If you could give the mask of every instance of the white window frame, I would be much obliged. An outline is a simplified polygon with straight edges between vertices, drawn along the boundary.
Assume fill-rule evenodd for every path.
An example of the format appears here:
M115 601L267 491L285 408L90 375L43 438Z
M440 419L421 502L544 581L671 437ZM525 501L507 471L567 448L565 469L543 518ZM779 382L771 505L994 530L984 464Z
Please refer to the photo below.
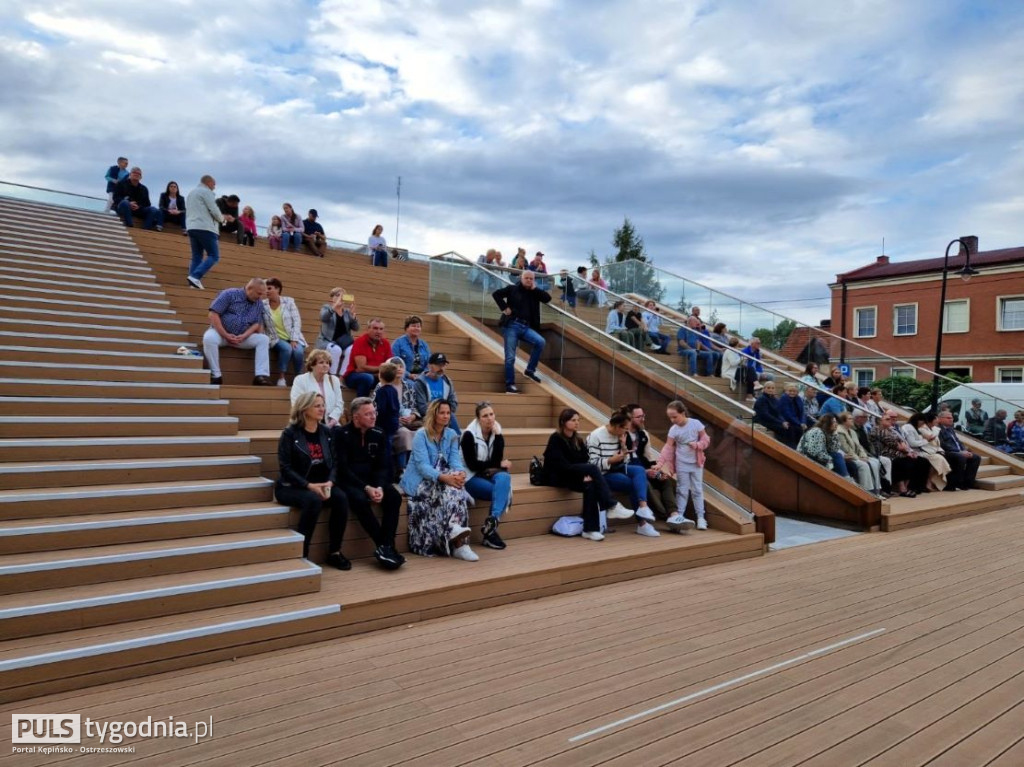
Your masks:
M970 333L971 317L971 298L960 299L946 300L943 314L943 335L950 334ZM966 327L964 330L949 330L947 326L949 318L949 308L951 304L965 304L967 310L966 314L967 318Z
M862 386L868 386L877 379L876 374L876 369L872 367L873 368L853 368L851 371L853 380L857 383L859 389ZM863 384L859 383L858 377L861 372L870 372L871 375L870 380Z
M899 376L912 378L916 381L916 368L910 367L890 367L890 377L894 377Z
M1007 300L1019 300L1024 301L1024 295L1016 294L996 296L996 330L999 332L1020 332L1024 331L1024 327L1016 328L1004 328L1002 322L1003 313L1002 308L1003 302Z
M999 383L1019 383L1024 382L1024 366L997 366L995 369L995 380ZM1003 381L1002 376L1005 371L1020 371L1021 375L1021 381Z
M869 306L855 307L853 310L854 338L873 338L877 336L878 330L878 309L877 305ZM860 313L869 310L874 313L874 331L870 334L861 334L859 317Z
M918 302L894 304L892 317L893 327L893 336L898 337L913 336L917 335L919 326L918 317ZM905 307L913 307L914 319L913 332L899 332L897 322L898 310Z

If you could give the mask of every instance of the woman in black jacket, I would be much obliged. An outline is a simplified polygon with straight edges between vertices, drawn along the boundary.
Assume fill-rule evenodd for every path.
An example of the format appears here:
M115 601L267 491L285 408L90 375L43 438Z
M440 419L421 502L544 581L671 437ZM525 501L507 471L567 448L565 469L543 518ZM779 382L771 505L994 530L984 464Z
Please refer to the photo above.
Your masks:
M511 479L511 462L503 456L505 443L492 406L487 402L481 402L475 407L476 418L468 425L461 438L461 449L468 476L465 488L475 499L490 501L490 513L485 522L482 531L484 546L495 549L505 549L506 545L498 533L499 520L511 505L512 496Z
M589 454L586 444L578 434L580 415L575 409L565 409L559 414L557 431L550 436L544 454L544 471L547 484L558 487L563 487L583 493L583 501L584 539L602 541L604 537L600 530L600 510L611 510L617 505L612 496L604 476L599 467L589 462Z
M324 503L331 506L327 563L341 570L351 570L351 563L340 551L348 515L348 502L342 489L336 482L339 471L331 433L323 423L325 405L321 394L307 391L297 397L291 409L290 424L281 434L278 450L280 475L275 485L275 498L279 503L299 509L300 515L297 529L304 537L303 556L308 557L311 539Z
M186 199L180 195L177 182L172 181L167 184L166 191L159 196L159 208L163 213L165 226L169 223L175 223L181 227L183 234L187 234L185 222L186 218Z

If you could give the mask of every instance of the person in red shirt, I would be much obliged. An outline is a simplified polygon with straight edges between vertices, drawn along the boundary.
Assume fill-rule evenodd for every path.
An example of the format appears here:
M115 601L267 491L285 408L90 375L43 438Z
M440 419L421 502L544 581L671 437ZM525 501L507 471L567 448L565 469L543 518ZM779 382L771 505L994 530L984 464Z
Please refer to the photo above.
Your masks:
M382 319L374 318L369 323L367 332L355 340L352 346L349 365L345 372L344 379L346 387L355 390L358 397L367 397L376 385L379 367L393 356L390 343L384 336L385 325Z

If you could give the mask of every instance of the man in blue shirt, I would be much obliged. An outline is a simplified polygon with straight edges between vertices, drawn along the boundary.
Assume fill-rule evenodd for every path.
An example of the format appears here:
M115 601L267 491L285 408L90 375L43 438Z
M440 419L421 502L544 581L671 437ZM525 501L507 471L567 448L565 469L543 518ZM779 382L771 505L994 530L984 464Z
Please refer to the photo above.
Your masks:
M273 385L269 377L269 337L262 332L263 307L262 300L266 294L266 283L263 279L253 278L242 288L232 288L222 291L210 305L209 318L211 327L204 333L203 340L204 353L211 372L211 383L219 385L222 381L219 352L221 346L228 345L236 348L255 349L255 377L252 385L267 386Z
M317 222L318 212L314 209L310 209L307 217L303 222L304 232L302 236L304 245L314 255L321 258L325 258L326 238L323 227Z

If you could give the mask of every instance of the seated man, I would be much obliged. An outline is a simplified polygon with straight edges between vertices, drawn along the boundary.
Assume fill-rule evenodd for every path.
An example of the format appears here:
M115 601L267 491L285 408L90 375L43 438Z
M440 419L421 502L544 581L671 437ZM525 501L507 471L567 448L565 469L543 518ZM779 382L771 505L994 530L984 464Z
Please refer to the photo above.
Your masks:
M997 449L1005 453L1012 453L1013 449L1007 436L1007 429L1005 421L1007 415L1007 411L1003 409L999 409L993 417L988 419L985 423L982 436L985 441L992 445Z
M255 349L255 377L252 385L269 386L273 385L269 377L269 337L262 332L263 307L262 300L266 294L266 283L263 279L253 278L243 288L230 288L221 292L210 305L209 316L211 327L204 333L203 340L204 353L211 372L211 383L220 385L222 381L219 354L220 347L226 344L238 348Z
M422 319L416 315L408 315L404 321L405 334L401 336L391 345L394 356L400 357L405 364L405 379L410 382L415 381L426 369L431 353L429 346L426 341L421 338L422 328Z
M687 325L692 335L692 339L699 359L704 361L704 375L714 375L719 366L723 354L716 349L707 329L695 315L691 315L687 321ZM698 311L700 307L695 307Z
M750 343L741 351L745 356L738 372L745 386L745 390L748 396L753 395L755 383L774 379L773 375L764 371L761 360L761 340L755 336L750 338Z
M456 418L458 403L453 384L445 373L449 361L443 353L438 352L432 354L428 360L428 370L418 377L412 386L414 392L417 412L426 413L428 404L434 400L447 400L451 407L451 418L447 427L458 433L462 433Z
M980 457L965 449L957 436L953 426L954 420L951 411L944 411L939 414L938 423L940 427L939 439L940 445L950 466L951 470L947 476L947 486L943 489L947 491L960 490L970 490L974 483L980 464Z
M593 306L598 304L598 292L587 279L587 268L584 266L579 266L576 271L575 282L575 287L578 303L587 306Z
M314 209L310 209L306 218L303 222L303 230L302 238L305 246L313 255L321 258L325 258L327 240L323 227L317 222L318 212Z
M220 233L234 233L238 243L241 244L243 240L244 229L238 221L239 215L239 208L240 198L236 195L232 194L230 195L224 195L216 199L216 204L224 219L219 228Z
M370 320L367 332L356 339L352 346L349 363L344 375L345 386L354 389L358 397L368 397L377 383L377 376L380 366L393 356L391 344L384 336L384 321L378 317Z
M163 219L162 213L158 207L152 205L147 187L141 183L142 171L138 166L132 168L127 177L116 184L114 195L114 203L117 214L122 220L126 227L134 227L133 218L144 218L144 228L162 231Z
M637 534L649 537L661 537L651 523L655 518L647 503L647 477L643 466L629 463L629 451L626 446L626 430L629 419L623 412L617 412L612 415L607 425L595 429L587 438L587 445L590 463L601 469L610 490L629 492L632 505L638 520Z
M677 332L677 353L687 361L688 365L688 374L692 376L697 375L698 367L698 358L704 361L706 366L711 358L710 352L698 352L698 348L699 344L693 331L689 328L685 326L681 326Z
M335 464L339 467L337 480L360 524L375 544L374 556L385 569L399 569L406 559L395 550L395 540L402 498L392 482L391 452L383 431L375 426L377 414L372 398L358 397L349 406L350 422L344 426L334 426L331 431L335 451L339 455ZM381 523L377 521L370 504L380 504L382 511Z
M645 339L646 335L641 328L628 329L626 322L625 302L621 299L615 301L607 317L605 332L634 348L643 351L646 347Z
M982 403L980 399L972 399L972 407L964 413L965 425L965 431L969 434L973 436L981 437L984 431L984 426L989 417L987 413L982 407Z
M671 337L660 330L662 320L656 309L656 302L652 300L648 300L645 304L645 310L642 314L643 320L646 325L648 334L656 346L654 352L666 355L670 353L670 349Z

